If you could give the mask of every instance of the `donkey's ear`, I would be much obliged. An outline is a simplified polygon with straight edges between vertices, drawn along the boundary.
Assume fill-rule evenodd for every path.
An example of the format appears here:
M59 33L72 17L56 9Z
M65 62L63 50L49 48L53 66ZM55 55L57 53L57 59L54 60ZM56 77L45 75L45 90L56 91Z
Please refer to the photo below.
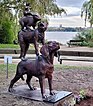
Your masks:
M43 45L40 50L40 52L44 57L48 57L49 56L49 52L48 47L47 45Z

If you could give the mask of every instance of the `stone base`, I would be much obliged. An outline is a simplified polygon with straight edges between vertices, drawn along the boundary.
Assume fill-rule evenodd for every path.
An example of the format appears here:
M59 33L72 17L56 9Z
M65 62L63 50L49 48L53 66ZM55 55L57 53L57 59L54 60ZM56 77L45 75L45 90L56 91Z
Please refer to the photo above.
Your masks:
M44 102L48 103L48 106L52 106L50 105L57 106L74 106L75 103L74 102L73 103L74 99L72 92L64 91L54 91L55 93L55 95L51 96L49 95L49 91L50 90L46 89L46 93L47 97L46 99L42 99L40 88L36 88L36 90L32 90L32 91L29 89L27 85L23 85L15 87L14 86L14 91L13 92L9 92L9 93L14 95L23 97L24 98L37 101Z

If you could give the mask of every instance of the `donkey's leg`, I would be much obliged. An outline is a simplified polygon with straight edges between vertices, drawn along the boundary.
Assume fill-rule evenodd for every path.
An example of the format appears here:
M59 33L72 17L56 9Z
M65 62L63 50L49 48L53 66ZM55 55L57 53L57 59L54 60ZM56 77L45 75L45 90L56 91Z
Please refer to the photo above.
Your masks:
M20 58L25 58L25 53L26 49L25 51L26 47L26 44L24 42L20 42L20 46L21 50Z
M38 39L35 39L34 44L36 56L40 55L39 54L38 45L36 40Z
M21 49L20 53L20 57L18 58L22 58L24 55L25 48L25 44L23 36L19 31L18 36L18 41Z

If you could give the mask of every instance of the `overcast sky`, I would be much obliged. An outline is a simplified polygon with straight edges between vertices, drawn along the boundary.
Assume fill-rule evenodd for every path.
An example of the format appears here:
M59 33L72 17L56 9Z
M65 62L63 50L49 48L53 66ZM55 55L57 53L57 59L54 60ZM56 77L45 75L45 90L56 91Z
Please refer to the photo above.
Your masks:
M54 16L50 17L49 18L50 22L49 20L49 26L59 26L60 24L64 27L84 27L84 20L85 19L81 18L80 13L81 15L81 10L82 4L86 1L88 0L56 0L57 5L60 7L65 9L67 13L67 15L64 15L64 14L60 17L59 15L57 18L57 15L54 19ZM89 23L87 23L87 26L89 26Z

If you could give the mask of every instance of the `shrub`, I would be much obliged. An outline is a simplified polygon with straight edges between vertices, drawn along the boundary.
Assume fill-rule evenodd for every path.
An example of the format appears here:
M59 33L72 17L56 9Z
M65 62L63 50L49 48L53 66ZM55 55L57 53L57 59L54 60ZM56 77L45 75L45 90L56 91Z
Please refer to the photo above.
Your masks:
M14 38L14 34L13 27L14 23L11 21L7 19L6 21L2 22L2 26L0 30L1 34L0 32L0 43L6 43L4 44L8 43L9 44L13 43Z
M88 44L89 47L93 47L93 42L91 41L89 41Z
M82 40L83 42L82 41L81 46L88 46L93 47L93 29L89 29L85 30L77 34L74 38L76 40Z

